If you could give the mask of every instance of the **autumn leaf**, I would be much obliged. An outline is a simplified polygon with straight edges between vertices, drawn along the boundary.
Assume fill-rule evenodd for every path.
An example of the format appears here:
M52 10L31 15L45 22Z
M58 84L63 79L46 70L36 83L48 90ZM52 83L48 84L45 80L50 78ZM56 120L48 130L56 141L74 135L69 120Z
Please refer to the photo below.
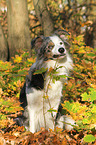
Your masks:
M93 142L94 142L96 138L96 137L91 134L89 134L85 136L84 139L85 142L90 142L88 143Z
M15 54L14 63L21 63L22 62L22 58L20 56L16 55Z
M85 101L89 101L90 102L91 101L92 102L96 100L96 90L92 88L89 88L90 91L89 94L87 93L86 92L81 95L82 96L82 100Z

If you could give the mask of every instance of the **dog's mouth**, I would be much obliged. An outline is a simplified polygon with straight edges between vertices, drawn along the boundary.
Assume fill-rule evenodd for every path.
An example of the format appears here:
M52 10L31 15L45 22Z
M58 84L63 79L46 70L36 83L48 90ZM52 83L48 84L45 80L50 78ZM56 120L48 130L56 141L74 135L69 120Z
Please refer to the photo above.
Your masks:
M61 54L59 55L53 55L53 58L56 59L64 58L66 55L67 54Z

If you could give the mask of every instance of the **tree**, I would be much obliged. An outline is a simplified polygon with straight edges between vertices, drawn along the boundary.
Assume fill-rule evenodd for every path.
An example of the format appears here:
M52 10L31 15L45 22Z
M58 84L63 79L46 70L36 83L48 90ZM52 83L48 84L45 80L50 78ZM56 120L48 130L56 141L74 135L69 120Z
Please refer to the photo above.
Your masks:
M86 45L90 46L94 48L96 48L96 21L94 21L93 24L90 25L90 29L86 28L85 35L84 36L84 40L86 44Z
M27 5L27 0L9 0L7 1L7 5L8 13L7 11L8 27L8 40L10 55L11 57L15 55L17 50L20 51L23 49L28 50L30 51L31 49L31 41L29 29L29 25Z
M8 47L7 40L6 40L1 24L0 26L0 59L4 61L8 60Z
M46 36L48 36L52 34L54 30L53 22L50 14L47 8L46 4L46 0L33 0L33 4L34 4L35 11L40 22L44 32L45 37Z
M93 24L93 47L96 48L96 20Z

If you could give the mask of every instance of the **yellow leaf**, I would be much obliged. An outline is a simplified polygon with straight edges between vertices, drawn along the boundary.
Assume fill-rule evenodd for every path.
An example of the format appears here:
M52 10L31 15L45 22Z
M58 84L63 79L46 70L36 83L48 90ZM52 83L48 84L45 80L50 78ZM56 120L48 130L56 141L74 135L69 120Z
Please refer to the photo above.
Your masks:
M3 93L2 88L0 88L0 98Z
M62 145L66 145L67 144L67 140L64 136L64 138L61 144Z
M50 85L48 85L48 88L51 89L53 87Z
M88 21L87 20L86 25L92 25L94 23L92 21Z
M75 65L82 70L84 67L78 64Z
M27 62L31 62L34 63L36 59L30 58L26 59L29 61Z
M50 97L48 95L44 96L46 95L43 96L44 99L48 99Z
M22 85L21 81L19 79L16 84L18 86L16 87L21 87Z
M22 59L20 56L16 55L14 59L14 63L19 63L23 60Z
M68 10L70 8L67 6L65 6L65 10Z
M50 73L53 69L51 66L49 69L49 71Z
M94 84L90 84L90 86L94 88L95 89L96 89L96 85Z

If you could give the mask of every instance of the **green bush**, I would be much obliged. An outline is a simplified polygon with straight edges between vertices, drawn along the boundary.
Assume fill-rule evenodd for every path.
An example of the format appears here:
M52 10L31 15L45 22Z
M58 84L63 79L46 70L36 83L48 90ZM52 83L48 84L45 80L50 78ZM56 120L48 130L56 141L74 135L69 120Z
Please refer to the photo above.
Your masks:
M9 123L10 122L10 118L14 118L15 117L22 112L19 111L23 109L20 106L19 100L18 100L20 92L20 90L22 87L25 80L25 77L28 72L29 69L32 64L35 60L34 54L32 58L28 58L29 54L28 52L22 52L21 56L17 55L9 62L6 62L0 61L0 126L1 128L5 128Z

